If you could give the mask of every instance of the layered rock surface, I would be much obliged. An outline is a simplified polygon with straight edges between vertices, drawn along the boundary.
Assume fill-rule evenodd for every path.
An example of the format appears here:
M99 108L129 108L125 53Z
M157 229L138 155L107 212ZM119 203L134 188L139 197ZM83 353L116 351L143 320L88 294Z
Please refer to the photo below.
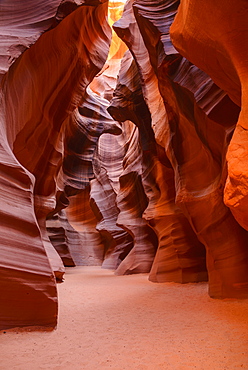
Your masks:
M63 280L64 265L101 264L119 274L150 272L149 279L155 282L173 281L182 283L209 280L209 295L216 298L248 298L247 193L246 81L247 49L245 43L247 36L246 15L248 8L241 0L234 5L229 1L216 4L212 0L203 5L194 0L166 0L128 0L122 18L114 24L112 32L107 21L108 11L110 25L119 18L114 11L121 12L121 3L94 0L76 1L38 1L35 7L29 0L24 3L16 2L15 10L9 0L0 4L0 139L1 228L0 239L0 327L29 326L56 327L57 305L56 280Z
M169 34L169 29L176 13L179 2L175 1L160 1L146 2L138 0L134 2L133 7L136 20L150 58L151 64L158 81L159 92L162 98L166 112L164 116L164 123L161 119L159 124L153 125L156 140L159 136L159 143L164 147L166 155L174 171L175 195L175 201L189 221L200 242L204 244L207 252L207 264L209 276L209 290L212 297L247 296L247 233L237 223L228 209L223 202L223 192L226 174L225 170L226 166L225 155L232 131L236 123L239 111L223 91L214 84L208 76L177 53L170 41ZM134 36L129 34L131 29L135 35L129 1L127 5L127 18L122 23L118 22L116 26L116 30L129 46L137 60L142 64L142 60L138 59L140 52L133 45ZM230 113L227 122L221 112L226 105ZM146 75L139 66L142 80L145 81ZM143 88L144 96L149 101L148 92Z
M229 96L241 109L238 121L230 144L228 148L227 158L228 164L228 175L225 188L225 203L231 210L236 219L248 231L247 202L247 109L247 60L248 56L247 45L248 32L247 27L247 19L248 5L245 1L240 1L233 3L229 0L227 3L223 1L217 4L213 1L209 2L202 7L197 1L191 0L190 2L182 1L178 14L172 27L171 33L174 44L179 49L182 54L209 74L217 84L227 92ZM229 116L223 112L225 119L228 124ZM210 10L213 16L208 17Z
M54 208L54 198L56 187L56 178L61 158L61 148L59 140L60 129L64 121L82 101L87 86L102 67L107 57L111 34L106 18L108 8L106 3L92 1L79 7L65 18L54 28L42 34L38 40L13 63L1 81L1 185L3 190L1 200L1 222L3 229L1 233L1 286L3 290L1 306L1 327L37 325L55 327L57 314L57 298L55 280L50 263L59 273L63 272L63 264L50 243L45 228L46 215ZM23 18L38 24L42 19L51 18L50 11L54 14L58 1L50 2L47 15L43 17L44 8L32 8L30 2L21 5L19 1L14 11L17 15L16 25L9 1L0 6L4 11L3 21L7 22L9 18L13 18L13 27L19 24L21 13L30 11L33 15ZM15 196L16 202L11 205L9 200ZM11 30L6 27L9 33L6 37L11 34ZM49 262L47 254L52 257ZM3 70L7 68L5 61Z
M148 56L132 12L130 1L125 9L122 19L114 25L116 31L132 49L135 58L135 62L129 53L124 58L117 82L117 86L109 110L113 116L132 120L139 128L142 151L137 152L138 144L130 146L137 149L129 152L125 161L129 163L120 179L121 184L126 182L125 189L133 189L129 182L140 183L137 198L141 200L143 195L143 205L139 202L132 202L119 217L123 219L123 224L129 224L135 214L143 215L143 223L146 219L155 231L159 242L158 249L150 275L150 280L160 282L165 281L188 282L202 281L207 278L205 263L205 250L194 234L185 216L175 204L174 173L165 153L162 154L159 144L155 142L154 134L151 128L152 118L154 119L154 127L158 127L159 121L163 124L167 117L165 113L163 122L162 115L165 110L161 109L156 116L153 97L151 91L161 98L157 100L157 108L162 100L157 87L157 81L149 61ZM141 79L150 79L153 83L143 88L150 112L142 94ZM150 244L152 240L152 232L146 224L146 231L143 235L149 234ZM144 249L150 245L144 239L142 244ZM132 181L124 181L125 171L127 179L133 177ZM133 29L133 36L129 37L129 29ZM139 45L143 45L143 49L140 49Z

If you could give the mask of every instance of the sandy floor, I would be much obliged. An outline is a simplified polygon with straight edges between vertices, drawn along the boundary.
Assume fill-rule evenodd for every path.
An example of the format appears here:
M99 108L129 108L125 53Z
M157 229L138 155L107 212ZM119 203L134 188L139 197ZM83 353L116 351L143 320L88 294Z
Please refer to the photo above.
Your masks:
M180 285L172 283L156 284L149 282L146 274L127 276L114 276L113 272L96 267L67 268L65 283L58 285L60 305L58 329L52 332L29 332L15 331L0 332L0 370L54 369L85 370L105 369L122 370L148 370L171 369L175 370L202 369L218 370L223 369L248 369L248 300L242 301L225 300L221 301L209 299L207 292L207 284L196 284Z

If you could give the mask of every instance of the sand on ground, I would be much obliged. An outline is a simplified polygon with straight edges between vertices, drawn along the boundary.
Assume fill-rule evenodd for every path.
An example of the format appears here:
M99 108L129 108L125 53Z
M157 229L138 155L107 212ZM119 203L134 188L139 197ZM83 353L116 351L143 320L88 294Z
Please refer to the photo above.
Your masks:
M123 276L115 276L113 271L101 269L100 267L77 267L66 269L65 282L58 285L59 299L59 318L57 330L48 332L34 331L30 332L17 329L0 332L0 370L32 370L45 369L62 370L93 370L97 369L128 370L189 370L193 369L208 370L248 369L248 300L213 300L208 296L206 283L180 285L173 283L158 284L149 282L147 274Z

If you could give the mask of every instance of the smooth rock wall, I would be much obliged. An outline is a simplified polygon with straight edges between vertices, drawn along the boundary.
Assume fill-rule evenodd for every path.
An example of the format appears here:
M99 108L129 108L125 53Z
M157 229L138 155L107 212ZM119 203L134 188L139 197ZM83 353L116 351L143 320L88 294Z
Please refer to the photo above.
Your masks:
M227 127L221 124L214 114L210 115L213 110L220 115L223 104L223 99L227 99L226 95L212 83L209 77L194 66L190 66L171 46L168 32L178 4L174 1L167 1L163 3L156 1L144 8L144 2L137 0L134 6L134 12L152 62L153 67L158 78L160 91L163 98L168 118L168 126L166 126L170 133L167 143L170 155L168 155L175 172L176 202L188 218L198 238L205 246L207 254L207 265L209 276L209 290L210 296L218 298L247 296L247 258L248 254L247 243L247 233L235 220L223 201L223 195L226 172L225 154L230 137L230 126L235 126L238 110L230 101L236 114L232 115ZM187 79L183 78L182 72L186 73ZM208 93L213 90L213 95Z
M106 60L110 43L111 33L106 17L109 4L88 1L66 17L54 28L42 34L33 45L22 54L1 78L1 179L2 187L1 222L3 230L1 234L1 270L0 285L3 290L1 306L1 327L28 326L37 325L55 327L57 320L57 295L53 271L63 271L62 261L49 241L45 226L46 216L55 208L51 201L56 194L56 178L62 158L60 132L63 122L81 103L87 86L103 66ZM30 8L30 1L24 5L18 2L15 11L18 19L15 27L19 28L20 14L30 9L33 15L22 17L34 23L46 18L43 8ZM15 15L7 12L12 9L7 1L1 8L6 12L4 21ZM47 18L55 14L55 1L51 7L47 7ZM7 67L4 60L4 72ZM10 203L10 197L16 200ZM48 27L52 26L49 20Z
M247 160L248 156L247 145L247 99L248 95L247 74L247 61L248 55L247 40L248 36L247 19L248 4L241 0L236 2L228 1L223 1L216 3L212 0L201 6L199 2L193 0L187 1L182 0L179 9L178 14L171 28L171 35L173 42L178 50L191 61L208 73L215 82L228 93L229 96L241 109L239 117L234 133L227 151L227 158L228 176L226 181L224 199L226 204L231 210L234 216L241 226L248 230L248 225L247 204L248 200L247 191ZM228 124L231 112L229 104L224 106L222 112L224 124ZM210 11L212 15L209 18Z

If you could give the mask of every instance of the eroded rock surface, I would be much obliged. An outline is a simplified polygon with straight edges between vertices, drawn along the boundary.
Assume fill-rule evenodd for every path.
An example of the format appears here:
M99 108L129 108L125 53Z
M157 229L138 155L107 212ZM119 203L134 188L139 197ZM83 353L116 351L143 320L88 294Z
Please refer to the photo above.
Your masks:
M0 3L0 182L1 186L0 281L0 328L23 326L55 327L57 322L57 304L56 279L62 281L66 265L97 264L121 274L149 272L149 280L156 282L174 281L182 283L209 280L209 295L216 298L248 298L247 137L247 18L248 6L241 0L236 3L210 0L205 4L192 0L152 0L127 0L123 16L113 26L116 33L112 32L107 20L112 25L121 14L121 3L93 0L38 1L35 5L30 1L12 3L8 0Z
M155 142L154 134L151 128L153 116L157 126L161 118L161 110L155 117L153 98L149 106L154 115L152 116L142 95L141 80L142 72L148 71L153 78L153 86L156 94L156 78L149 63L148 58L144 58L145 50L141 53L139 47L134 47L143 42L128 3L125 9L122 19L114 25L117 33L128 43L129 30L133 28L135 32L132 38L134 48L132 49L135 59L128 53L124 56L117 82L117 86L109 110L114 117L119 117L123 120L127 119L131 120L138 126L132 138L133 143L129 145L129 150L124 160L125 169L120 179L121 186L118 205L123 210L118 217L119 222L131 229L136 225L136 233L138 224L144 228L142 241L143 259L148 264L150 258L152 268L149 279L158 282L168 281L183 282L192 282L206 280L207 276L205 262L205 249L199 242L185 217L179 207L175 205L174 172L165 154L161 150L159 144ZM156 232L158 239L158 249L153 263L153 258L156 244L151 230L145 223L145 219ZM148 102L151 95L151 90L144 87L143 90ZM133 193L137 195L137 200L135 200ZM140 255L136 260L142 260ZM133 200L127 201L131 196ZM165 114L164 123L167 118ZM150 256L148 252L150 247ZM122 201L126 199L126 203Z
M247 158L248 154L247 149L247 67L247 59L248 55L247 44L248 33L247 26L247 20L248 4L242 0L234 3L223 1L217 4L213 0L202 6L197 1L191 0L190 2L182 1L179 11L171 30L172 39L175 45L182 54L209 74L212 78L221 88L227 92L229 96L241 109L239 117L227 154L228 175L225 188L225 203L231 210L236 219L244 228L248 230L247 202ZM225 112L224 108L222 113L228 123L229 119L228 114L229 109ZM209 18L210 11L212 15Z
M122 19L115 26L117 32L127 44L136 59L142 82L145 86L146 76L145 69L142 65L141 53L136 45L145 45L150 58L151 66L157 79L159 90L165 109L164 119L156 119L156 114L151 115L156 124L152 124L156 140L165 149L164 160L168 159L174 172L175 202L187 218L198 240L205 246L207 254L207 264L209 276L209 290L212 297L247 296L247 234L237 223L223 201L223 193L226 175L226 161L225 156L232 131L237 121L239 109L221 89L204 73L180 55L170 42L169 29L176 13L179 2L175 1L167 1L162 3L158 1L148 2L136 0L133 4L134 13L143 41L137 42L137 29L132 12L132 2L128 3ZM143 93L149 107L149 91L143 86ZM227 121L222 114L223 107L228 107L229 114Z
M5 226L1 236L1 287L3 287L1 310L2 327L38 325L56 327L57 297L54 277L50 262L55 270L63 271L63 264L50 243L45 228L46 215L54 208L51 201L56 189L56 177L61 159L61 147L59 141L59 132L64 121L78 106L82 100L87 86L103 66L107 57L110 42L111 32L106 19L107 11L107 3L100 3L93 1L79 7L65 18L54 28L42 34L39 39L14 62L1 80L1 176L2 191L1 222ZM38 25L41 18L50 18L49 12L54 13L56 2L51 2L47 15L43 15L45 4L40 10L36 6L33 15L24 17L30 22L35 19ZM25 7L19 2L14 10L18 19L17 26ZM6 1L3 6L5 11L13 9ZM11 207L10 198L15 197L16 201ZM12 12L4 18L12 17L14 22L14 14ZM51 254L56 253L48 260L47 253Z
M168 1L156 9L159 2L153 2L152 8L144 7L144 1L136 1L134 8L137 21L151 57L152 63L158 77L160 91L163 98L168 118L168 123L170 135L167 140L170 161L175 171L176 202L187 216L200 241L205 245L207 256L207 264L209 276L209 289L211 297L221 297L247 295L247 234L237 223L228 209L223 202L223 192L225 177L225 156L230 130L236 122L237 115L233 114L225 126L217 119L227 98L211 81L209 77L181 57L170 45L168 32L177 6L177 2ZM214 92L213 95L208 94L210 90ZM238 111L234 105L234 111ZM188 79L182 77L186 75Z

